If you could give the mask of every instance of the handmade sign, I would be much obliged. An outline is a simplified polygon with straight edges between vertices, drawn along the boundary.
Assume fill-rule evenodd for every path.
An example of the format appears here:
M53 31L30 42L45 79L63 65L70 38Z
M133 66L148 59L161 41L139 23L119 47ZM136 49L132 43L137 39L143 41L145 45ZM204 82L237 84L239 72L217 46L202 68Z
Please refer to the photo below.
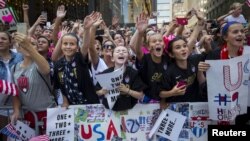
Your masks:
M59 141L59 140L70 141L74 138L74 109L56 108L51 108L47 109L47 129L46 134L49 136L50 140Z
M112 111L107 109L101 104L94 104L90 105L87 105L73 106L75 110L75 134L76 132L75 140L81 141L82 140L106 140L106 141L110 140L115 137L119 137L121 136L120 123L120 116L118 112L116 113L117 112L112 113Z
M249 55L242 55L244 56L236 57L231 59L225 60L211 60L205 61L211 65L207 72L207 83L208 91L209 113L209 118L214 120L223 121L229 122L234 120L237 115L247 113L248 91L249 69Z
M97 80L101 86L103 88L109 90L108 94L105 95L105 96L107 99L109 107L109 109L112 109L116 101L118 96L120 93L119 89L118 91L118 85L119 87L123 79L124 67L123 65L122 67L110 73L100 74L99 74L95 76Z
M8 7L9 8L6 8L0 9L0 21L1 19L2 23L9 24L10 28L9 30L11 31L12 30L16 30L16 21L13 11L13 9Z

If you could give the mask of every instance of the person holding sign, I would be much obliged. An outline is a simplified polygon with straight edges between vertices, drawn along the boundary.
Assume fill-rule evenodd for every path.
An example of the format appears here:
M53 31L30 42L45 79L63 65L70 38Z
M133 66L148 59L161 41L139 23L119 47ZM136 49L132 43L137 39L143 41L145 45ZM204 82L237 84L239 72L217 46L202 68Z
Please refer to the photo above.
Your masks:
M106 97L103 99L103 103L106 108L111 109L115 111L120 111L129 109L133 108L137 101L143 98L143 92L142 92L145 87L145 85L142 81L138 75L137 71L131 67L127 66L126 65L128 58L129 54L127 48L123 46L119 46L114 49L114 50L112 54L112 59L115 63L115 66L107 69L103 72L103 74L107 73L112 72L122 67L125 67L121 84L119 84L118 89L120 93L120 95L118 96L113 108L109 107L108 105L108 101ZM100 87L101 86L97 86L97 94L100 96L105 95L112 92Z
M244 30L244 28L242 24L238 22L232 21L234 22L229 22L225 24L221 31L222 32L222 36L225 42L225 44L221 47L223 48L219 48L211 52L206 56L206 60L219 60L230 59L234 57L240 56L243 54L248 54L249 52L248 48L243 48L245 35ZM247 114L240 115L236 117L235 122L237 124L243 124L247 123L250 119L250 103L248 103ZM198 67L200 71L207 71L210 67L210 65L209 64L204 62L200 62Z
M99 96L95 93L95 89L90 76L88 64L89 63L88 58L88 52L90 37L90 27L95 23L99 16L97 12L92 12L91 14L85 17L83 24L84 28L83 39L83 45L80 49L79 46L79 40L75 33L67 33L61 37L61 46L56 46L56 51L60 47L58 53L63 53L64 57L55 63L54 72L54 85L55 89L59 89L63 95L63 102L62 106L67 107L70 105L91 104L95 104L99 103ZM78 53L79 48L80 51Z

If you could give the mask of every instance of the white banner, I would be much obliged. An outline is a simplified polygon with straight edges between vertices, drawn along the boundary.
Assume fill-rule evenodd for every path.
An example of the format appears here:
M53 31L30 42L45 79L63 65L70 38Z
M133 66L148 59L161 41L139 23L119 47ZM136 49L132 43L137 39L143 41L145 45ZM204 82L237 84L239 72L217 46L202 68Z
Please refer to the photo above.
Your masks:
M159 109L159 103L151 104L136 104L132 109L124 111L116 112L107 109L101 104L79 105L71 105L68 110L63 109L61 108L48 110L47 127L47 135L50 135L50 139L62 139L62 136L56 136L56 134L62 134L64 129L68 130L75 135L73 136L67 134L67 137L64 137L64 140L76 141L87 140L105 140L109 141L115 139L120 139L128 141L151 141L160 140L166 138L173 140L183 141L198 140L207 141L207 125L211 123L208 120L208 107L207 102L200 102L198 103L171 103L167 110L161 113L162 109ZM72 124L74 128L68 125L62 128L58 128L65 124L59 124L58 119L65 123L64 118L72 114L72 108L74 111L74 123ZM67 123L72 121L71 119L67 119Z
M244 56L236 57L231 59L225 60L207 60L205 61L211 65L207 72L207 79L209 110L209 118L213 120L224 121L233 121L237 115L246 113L247 111L248 94L249 64L249 59L248 55L242 55Z
M70 108L71 109L59 108L51 108L47 109L47 129L46 134L49 136L50 140L57 140L72 141L72 140L74 137L74 109Z

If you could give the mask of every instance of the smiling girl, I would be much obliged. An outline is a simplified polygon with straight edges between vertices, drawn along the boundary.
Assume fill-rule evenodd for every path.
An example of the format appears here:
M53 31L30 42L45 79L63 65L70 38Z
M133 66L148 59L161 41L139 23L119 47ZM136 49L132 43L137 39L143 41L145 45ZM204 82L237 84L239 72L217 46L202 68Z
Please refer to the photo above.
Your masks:
M209 60L219 60L230 59L235 57L240 56L243 54L250 54L249 47L243 47L244 43L245 34L244 32L244 28L242 24L238 22L227 22L223 27L221 33L222 31L222 36L224 40L226 43L220 48L213 51L207 55L206 59ZM250 104L248 101L248 105L247 114L240 115L236 117L235 122L237 124L243 124L247 123L250 119ZM203 71L207 71L210 67L210 65L204 62L200 62L199 65L199 70Z
M201 60L203 56L201 55L193 55L189 56L189 51L186 40L185 39L176 37L171 41L170 42L168 48L168 52L173 61L173 62L169 67L165 76L164 77L162 84L163 84L162 91L160 92L160 96L161 98L165 98L167 102L192 102L203 101L203 100L200 93L199 86L201 83L205 82L205 78L203 74L203 73L198 71L198 66L199 60Z
M122 67L125 67L125 71L124 71L122 83L119 87L120 94L117 99L117 100L112 109L112 110L117 111L125 110L133 108L135 104L136 104L138 100L142 99L143 95L142 91L145 87L144 83L143 83L138 75L137 71L131 67L125 65L128 59L129 53L127 48L123 46L119 46L114 49L114 50L112 54L112 60L115 64L115 66L107 69L102 73L107 73L112 72ZM97 93L99 96L104 95L108 93L108 91L104 89L97 88ZM108 108L107 98L103 98L103 103L106 108Z
M90 76L88 62L89 64L88 57L88 46L87 42L89 41L89 37L90 33L90 28L95 21L96 21L97 15L94 11L91 15L85 17L83 25L85 29L83 38L84 42L83 46L79 49L79 41L77 36L73 33L69 33L64 35L61 39L61 50L64 56L59 61L55 63L54 77L55 89L60 89L63 95L63 102L62 106L66 107L70 105L87 104L92 104L99 103L99 99L95 92L94 86L92 80Z

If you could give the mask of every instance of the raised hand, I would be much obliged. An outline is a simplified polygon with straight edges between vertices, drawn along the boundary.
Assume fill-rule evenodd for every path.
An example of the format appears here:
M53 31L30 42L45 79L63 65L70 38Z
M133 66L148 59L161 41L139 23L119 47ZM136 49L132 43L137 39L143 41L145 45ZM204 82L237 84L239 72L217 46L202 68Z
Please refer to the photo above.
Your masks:
M74 22L74 24L72 28L74 29L79 28L80 22L81 21L77 20Z
M148 21L147 17L145 13L142 13L137 17L136 22L136 26L137 30L141 33L144 33L146 30L148 26Z
M98 12L94 12L94 10L91 14L85 17L83 23L84 29L90 29L91 26L97 21L100 16L100 13Z
M191 19L192 17L195 13L196 12L194 8L193 8L187 12L185 16L187 19Z
M66 16L66 12L65 7L64 5L60 5L57 10L57 18L61 18L61 19L65 17Z
M61 37L66 34L69 33L70 29L70 27L66 26L64 26L61 31Z
M17 33L19 32L15 33L14 38L15 40L20 46L21 47L27 50L29 50L31 43L29 39L28 40L27 36L21 33Z
M195 14L199 21L200 20L204 20L204 15L201 11L197 10L199 11L196 10Z
M36 21L35 24L36 25L45 23L47 20L43 15L40 15Z
M97 21L92 25L96 27L97 27L103 22L102 15L102 14L98 12L99 15Z
M116 16L115 15L112 19L112 26L117 26L119 23L119 18Z
M22 7L23 11L28 11L29 7L29 5L27 4L22 4Z

